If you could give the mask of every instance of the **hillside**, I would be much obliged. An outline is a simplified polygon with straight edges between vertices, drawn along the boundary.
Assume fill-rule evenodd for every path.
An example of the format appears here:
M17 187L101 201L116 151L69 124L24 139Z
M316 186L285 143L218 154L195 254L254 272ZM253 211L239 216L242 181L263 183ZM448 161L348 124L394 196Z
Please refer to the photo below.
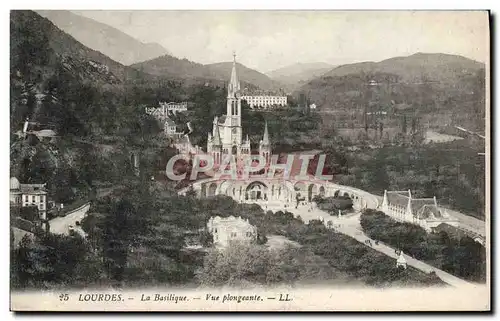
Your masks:
M46 54L56 55L61 59L77 60L79 64L99 65L102 70L107 70L115 80L116 82L120 82L136 80L141 80L152 77L129 67L123 65L115 61L98 51L93 50L85 46L72 37L56 27L53 23L32 11L11 11L11 45L22 46L19 41L38 40L37 45L41 45L50 47L50 51L40 53L32 52L32 58L37 58L34 56ZM55 63L54 59L49 59L50 65ZM28 47L34 45L34 43L25 43ZM15 34L23 31L24 35ZM29 52L23 48L22 52ZM30 33L29 37L26 33ZM11 53L14 54L11 48Z
M334 66L326 63L319 62L317 63L298 63L274 70L265 74L274 80L284 84L291 90L295 89L312 79L318 77L334 68Z
M165 55L154 59L133 65L132 68L154 75L177 80L191 79L203 79L209 81L214 81L220 85L228 82L230 75L232 66L232 62L226 62L210 64L205 65L184 59L180 59L169 55ZM241 64L237 63L238 73L239 78L244 87L251 87L248 89L255 90L257 87L263 90L273 91L278 90L282 85L272 80L267 76L255 70L248 68Z
M463 75L473 73L486 66L481 63L461 56L437 53L433 54L429 53L417 53L410 56L392 58L378 62L366 62L343 65L333 69L320 77L336 77L359 73L363 73L367 74L374 73L383 73L394 74L400 77L400 81L414 83L428 81L447 82L447 83L456 81Z
M50 197L58 202L70 203L86 195L95 181L108 182L122 180L125 173L133 174L129 167L129 148L146 148L144 143L153 144L157 135L161 130L158 123L150 117L145 115L140 105L147 98L155 99L164 92L174 95L181 90L167 82L161 84L161 91L153 84L142 86L129 82L128 75L142 75L138 71L122 65L99 53L84 46L33 11L12 11L10 17L10 59L10 166L11 174L23 182L47 183L50 191ZM19 135L26 117L31 121L27 131L49 129L55 132L55 138L39 139L29 133L26 137Z
M477 130L484 130L485 105L485 73L484 64L459 56L440 54L417 54L407 57L398 57L382 61L378 63L368 62L340 66L313 80L302 86L294 92L295 96L304 93L324 111L337 112L362 113L366 110L384 110L390 115L402 112L422 116L425 122L430 126L438 126L456 124Z
M122 64L127 65L151 59L162 55L169 54L167 50L157 43L143 43L119 30L110 26L71 12L63 10L41 10L37 13L51 21L59 28L73 37L86 46L102 53L114 60Z

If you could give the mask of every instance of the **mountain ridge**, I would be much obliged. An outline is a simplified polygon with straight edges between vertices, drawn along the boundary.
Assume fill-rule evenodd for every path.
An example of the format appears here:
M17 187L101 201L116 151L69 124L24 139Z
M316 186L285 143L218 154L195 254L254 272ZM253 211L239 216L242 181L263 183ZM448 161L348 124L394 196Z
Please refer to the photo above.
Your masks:
M131 65L131 67L156 76L168 77L172 78L203 79L225 83L229 80L232 66L232 62L221 62L209 64L203 64L191 61L186 58L182 59L169 55L165 55L143 62ZM242 64L237 62L239 80L249 87L250 90L260 90L276 91L282 88L282 84L271 79L266 75L253 69L247 67Z
M106 24L69 11L61 10L37 10L36 12L49 20L60 29L71 36L84 45L90 48L101 52L115 61L127 66L139 62L148 60L166 54L170 52L158 43L144 43L120 30Z
M378 62L369 61L342 65L336 67L320 77L328 77L343 76L360 72L367 73L381 72L390 73L400 76L403 80L410 81L421 80L428 80L441 81L450 76L452 81L463 71L470 71L486 67L483 63L458 55L439 53L425 53L419 52L408 56L401 56L389 58Z
M322 62L315 62L313 63L298 63L290 65L267 72L266 75L272 79L281 83L286 84L288 89L292 90L304 83L327 72L335 67L330 64Z

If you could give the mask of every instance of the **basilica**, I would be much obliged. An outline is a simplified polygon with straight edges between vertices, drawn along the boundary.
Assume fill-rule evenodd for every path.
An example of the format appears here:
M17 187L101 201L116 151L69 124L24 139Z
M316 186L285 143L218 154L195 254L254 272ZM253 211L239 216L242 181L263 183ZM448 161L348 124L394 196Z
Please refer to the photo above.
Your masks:
M212 155L214 160L214 164L218 165L229 155L234 156L237 161L251 154L251 143L247 134L243 141L243 132L241 124L241 90L236 68L236 55L234 55L230 81L228 85L227 104L227 108L226 115L214 118L212 132L208 132L207 150L207 154ZM268 130L266 122L264 130L263 138L259 143L259 154L265 158L267 163L270 163L271 153L271 148Z

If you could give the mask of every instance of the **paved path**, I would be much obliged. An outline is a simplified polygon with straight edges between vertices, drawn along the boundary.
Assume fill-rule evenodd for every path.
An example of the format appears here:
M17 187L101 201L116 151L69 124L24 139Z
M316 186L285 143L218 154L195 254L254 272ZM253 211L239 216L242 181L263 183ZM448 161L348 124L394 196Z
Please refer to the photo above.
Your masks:
M83 205L75 211L63 217L58 217L53 219L49 221L50 227L50 232L56 234L60 234L69 235L69 225L75 226L76 221L81 221L86 215L90 208L90 203L88 203Z
M69 226L75 226L76 221L81 221L85 216L88 212L90 208L90 203L88 203L83 205L79 208L67 215L63 217L57 217L49 221L50 227L50 232L56 234L60 234L69 235ZM110 187L108 188L104 188L98 189L97 193L97 197L103 197L108 195L112 192L119 187Z
M360 213L356 213L338 218L337 216L333 216L317 208L311 208L311 206L300 206L296 209L295 207L285 209L278 206L268 207L268 210L276 211L279 210L286 210L293 213L296 216L300 215L303 221L307 224L310 220L319 219L325 222L331 221L336 231L351 237L363 244L370 238L365 235L360 226ZM425 273L429 273L433 271L445 282L456 287L473 286L473 284L452 275L448 273L409 256L405 254L405 257L407 264ZM372 239L372 248L396 260L397 256L395 253L395 249L385 244L379 243L377 246Z
M484 221L468 215L463 214L453 210L447 209L445 208L446 212L451 216L459 220L459 227L465 229L465 230L469 230L480 235L484 237L486 236L486 222Z

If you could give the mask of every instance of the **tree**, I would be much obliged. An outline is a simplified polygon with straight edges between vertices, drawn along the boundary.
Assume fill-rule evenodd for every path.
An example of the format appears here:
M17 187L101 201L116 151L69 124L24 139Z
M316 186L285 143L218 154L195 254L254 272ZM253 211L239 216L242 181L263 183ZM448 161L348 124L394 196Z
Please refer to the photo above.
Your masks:
M38 222L40 219L39 211L37 206L28 206L26 207L22 207L20 210L20 217L31 222Z
M269 253L266 247L236 242L229 247L223 250L219 250L215 249L209 252L204 259L203 268L198 271L196 275L199 282L203 285L210 286L233 285L239 284L243 281L264 284L266 281L266 277L269 260Z

